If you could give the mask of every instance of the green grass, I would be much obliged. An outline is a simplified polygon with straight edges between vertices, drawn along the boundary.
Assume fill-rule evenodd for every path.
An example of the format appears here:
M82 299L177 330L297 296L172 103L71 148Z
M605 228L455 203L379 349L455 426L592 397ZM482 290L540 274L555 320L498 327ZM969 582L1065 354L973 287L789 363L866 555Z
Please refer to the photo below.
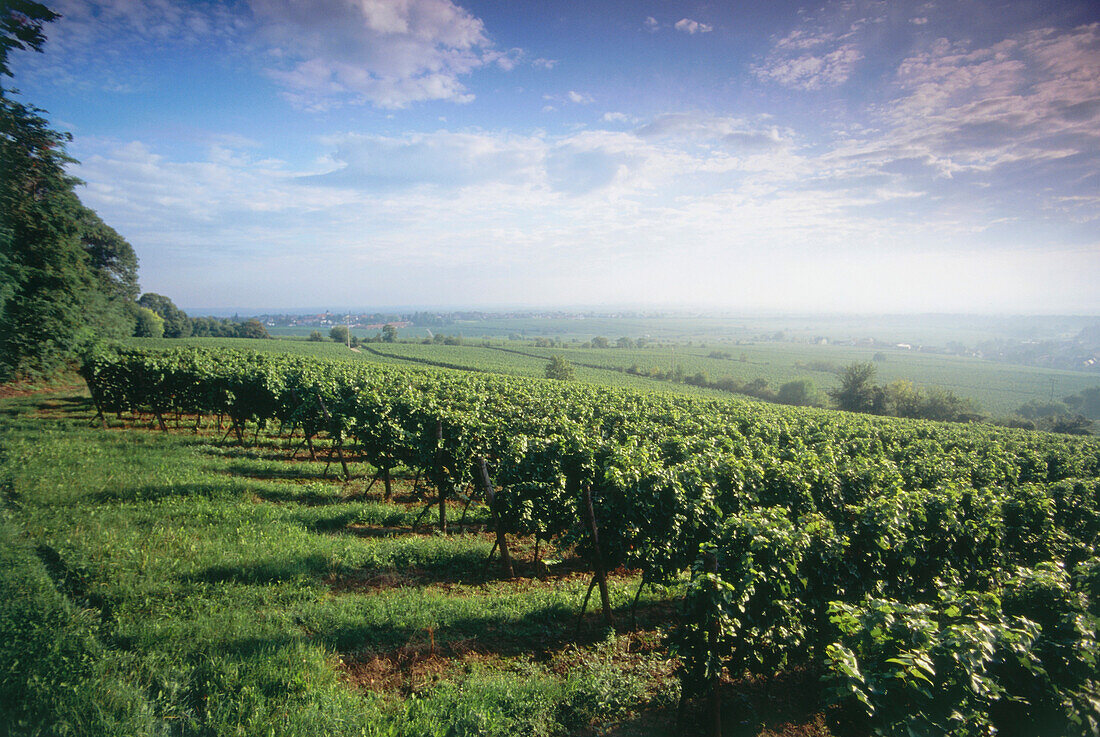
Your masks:
M137 426L94 428L88 401L75 395L0 400L0 474L4 502L0 527L0 685L0 734L151 735L390 735L449 734L569 734L609 720L631 720L648 700L667 705L676 695L661 648L637 652L629 635L602 641L594 624L584 627L581 648L572 646L574 622L588 579L568 566L545 581L529 578L503 582L485 563L493 537L478 530L486 511L471 506L465 533L408 532L421 506L408 500L410 479L398 478L396 503L380 500L381 485L363 494L373 469L353 461L351 483L324 474L325 461L288 460L283 440L262 437L258 448L240 448L185 429L164 433ZM637 581L627 574L611 579L615 606L627 607ZM642 600L659 621L666 593L647 591ZM526 560L530 549L520 540L516 550ZM367 681L370 674L383 676L375 688Z

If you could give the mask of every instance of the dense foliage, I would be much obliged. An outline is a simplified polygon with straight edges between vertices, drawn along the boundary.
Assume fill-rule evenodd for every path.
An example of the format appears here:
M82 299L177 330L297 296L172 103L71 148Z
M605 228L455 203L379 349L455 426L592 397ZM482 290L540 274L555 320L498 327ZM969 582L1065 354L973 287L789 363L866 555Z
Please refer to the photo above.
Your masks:
M692 580L672 642L682 658L685 695L702 694L720 671L767 673L796 666L824 667L844 719L882 734L948 732L1029 734L1056 724L1061 733L1096 733L1100 692L1096 676L1100 513L1100 444L1088 440L977 426L950 426L667 396L644 395L577 384L407 370L249 353L104 349L88 358L84 372L100 411L215 413L227 417L240 438L247 422L276 422L333 438L335 448L354 446L380 470L401 463L418 470L446 497L473 487L483 458L491 475L493 511L503 531L574 541L596 570L625 565L641 570L644 583L667 582L689 569ZM585 498L593 499L594 525L585 522Z
M96 336L121 337L132 334L135 321L129 306L137 296L137 259L129 244L80 202L74 191L78 181L65 172L72 160L64 152L69 136L51 129L41 110L14 100L10 89L0 88L0 381L21 375L34 376L52 372L73 355L76 348ZM13 49L39 49L44 41L41 25L58 17L40 4L21 0L6 0L0 4L0 78L11 75L6 54Z

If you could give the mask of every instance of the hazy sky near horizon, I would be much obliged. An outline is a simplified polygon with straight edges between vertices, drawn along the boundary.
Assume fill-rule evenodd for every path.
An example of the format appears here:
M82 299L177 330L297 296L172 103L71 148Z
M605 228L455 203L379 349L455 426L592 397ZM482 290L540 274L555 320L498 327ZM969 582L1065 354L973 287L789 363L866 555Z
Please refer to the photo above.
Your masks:
M72 133L82 199L131 242L140 257L142 288L168 295L183 307L620 304L804 311L1100 312L1100 6L1093 2L681 2L642 0L537 3L502 0L242 0L234 3L157 0L53 0L45 3L64 17L47 27L45 54L16 53L12 61L21 98L47 110L55 126Z

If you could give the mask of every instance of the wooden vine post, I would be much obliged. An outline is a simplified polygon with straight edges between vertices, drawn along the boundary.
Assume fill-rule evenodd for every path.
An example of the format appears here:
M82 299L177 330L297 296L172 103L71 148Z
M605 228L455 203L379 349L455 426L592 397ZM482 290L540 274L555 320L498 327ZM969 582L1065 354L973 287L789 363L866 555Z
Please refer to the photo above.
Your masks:
M500 549L502 567L507 578L514 578L514 573L511 558L507 545L505 532L502 521L497 508L496 497L488 471L486 461L482 456L478 460L485 495L490 507L492 522L496 532L496 545Z
M720 633L720 608L715 607L713 621L709 624L708 639L708 657L717 661L712 678L709 708L710 733L712 737L721 737L722 732L721 723L721 703L720 688L721 668L717 653ZM716 552L709 551L704 554L704 563L707 573L712 575L712 585L717 585L718 562Z
M341 464L344 475L346 481L351 479L350 474L341 446L342 442L342 438L338 438L334 443L334 447ZM320 408L327 423L331 424L331 416L319 393L317 393L316 397ZM331 451L329 457L331 458Z
M591 494L591 487L585 484L584 489L585 508L588 528L592 538L593 564L596 580L599 586L605 624L610 627L614 627L614 622L603 562L598 539L598 533Z
M439 517L439 527L441 532L447 533L446 492L447 482L445 476L445 470L443 464L443 449L442 445L443 433L442 420L437 420L436 436L437 446L437 457L436 461L439 467L440 479L438 491Z

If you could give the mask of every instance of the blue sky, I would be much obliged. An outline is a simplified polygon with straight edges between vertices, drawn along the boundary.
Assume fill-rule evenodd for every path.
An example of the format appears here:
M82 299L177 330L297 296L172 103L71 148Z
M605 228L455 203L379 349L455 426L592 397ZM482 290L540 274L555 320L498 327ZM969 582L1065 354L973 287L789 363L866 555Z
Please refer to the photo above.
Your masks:
M141 285L189 307L634 305L738 310L1100 313L1100 7L1090 2L917 2L733 3L648 1L531 3L502 0L259 0L189 3L166 0L55 0L45 53L14 58L15 86L73 138L82 199L132 242L141 260Z

